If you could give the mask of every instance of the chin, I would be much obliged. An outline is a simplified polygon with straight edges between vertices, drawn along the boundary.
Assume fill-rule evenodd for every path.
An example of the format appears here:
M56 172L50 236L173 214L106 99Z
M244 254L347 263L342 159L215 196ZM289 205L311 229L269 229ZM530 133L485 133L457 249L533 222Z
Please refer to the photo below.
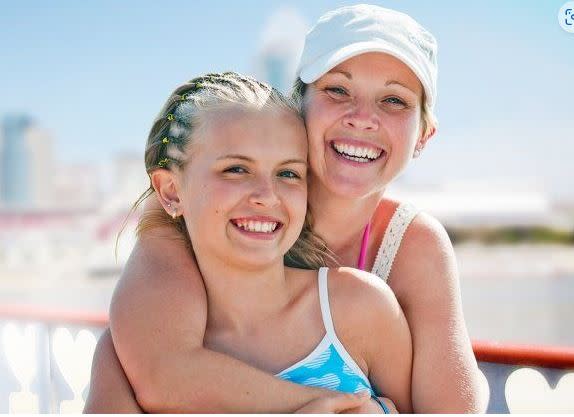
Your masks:
M283 265L283 255L278 256L277 254L267 254L251 251L250 253L242 256L238 256L233 262L241 267L246 270L258 270L267 269L279 264Z
M382 191L384 189L385 185L379 182L378 183L362 181L357 181L357 178L348 179L338 177L340 178L332 178L328 179L326 184L323 185L333 194L341 198L356 199L363 198Z

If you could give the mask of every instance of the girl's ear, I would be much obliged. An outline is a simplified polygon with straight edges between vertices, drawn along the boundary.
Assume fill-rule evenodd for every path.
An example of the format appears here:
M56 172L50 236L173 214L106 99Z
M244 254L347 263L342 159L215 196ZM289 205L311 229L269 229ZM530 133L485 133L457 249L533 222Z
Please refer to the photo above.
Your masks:
M174 218L178 216L181 212L179 192L176 175L172 171L165 169L156 169L151 174L151 183L156 193L159 202L167 213Z

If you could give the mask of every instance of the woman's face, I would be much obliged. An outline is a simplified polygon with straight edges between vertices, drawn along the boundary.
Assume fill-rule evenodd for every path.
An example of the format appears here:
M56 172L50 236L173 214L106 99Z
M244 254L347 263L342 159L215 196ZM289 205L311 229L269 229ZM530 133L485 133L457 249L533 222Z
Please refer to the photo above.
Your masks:
M303 226L307 204L307 192L306 179L308 145L303 122L295 115L285 110L273 109L254 111L236 109L219 111L208 116L189 152L189 161L182 173L180 199L191 240L198 259L215 256L228 265L235 263L247 268L279 261L297 239Z
M392 56L381 53L366 53L347 60L334 68L308 87L305 96L305 106L306 124L309 141L309 159L313 177L329 191L341 197L358 198L380 191L403 170L412 157L416 143L421 134L421 103L424 90L419 80L407 65Z

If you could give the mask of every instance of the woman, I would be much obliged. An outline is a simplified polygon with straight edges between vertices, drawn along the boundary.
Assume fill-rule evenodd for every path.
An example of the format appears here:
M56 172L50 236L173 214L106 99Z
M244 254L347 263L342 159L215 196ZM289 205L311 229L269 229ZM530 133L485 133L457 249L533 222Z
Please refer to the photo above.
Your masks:
M389 283L404 311L413 337L412 403L415 412L475 412L484 410L486 399L463 319L456 263L452 246L445 231L436 220L405 205L384 198L384 190L423 149L437 128L432 111L436 96L436 44L432 35L405 14L375 6L358 5L338 9L323 15L307 37L295 90L302 100L310 148L309 205L314 218L313 229L322 238L341 264L371 270ZM117 353L139 401L152 409L178 409L192 411L196 404L215 403L226 409L265 411L286 403L292 411L302 406L292 398L313 399L312 394L297 387L282 385L274 378L235 360L204 348L204 335L208 310L204 285L194 260L185 248L166 238L175 233L167 227L138 242L116 291L111 308L111 331ZM169 301L156 301L154 288L169 297ZM150 341L149 333L163 336ZM183 337L186 343L173 343ZM260 404L266 408L252 408Z

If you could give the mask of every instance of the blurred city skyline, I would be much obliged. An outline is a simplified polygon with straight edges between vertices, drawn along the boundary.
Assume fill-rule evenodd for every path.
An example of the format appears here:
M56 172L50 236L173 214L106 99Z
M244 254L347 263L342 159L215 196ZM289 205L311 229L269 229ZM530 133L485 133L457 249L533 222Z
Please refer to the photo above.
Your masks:
M37 1L4 4L0 21L0 50L4 63L0 80L0 116L20 114L29 117L52 138L55 163L106 165L120 154L141 154L150 124L172 88L181 82L206 71L233 70L265 78L284 89L290 83L283 80L294 70L303 34L323 12L349 2L314 1L217 3L172 1L167 5L143 1L78 3L64 0L48 4ZM435 34L439 44L439 91L437 112L441 128L420 158L408 168L401 181L412 185L478 183L547 193L551 199L574 201L574 169L567 156L574 153L571 128L572 100L568 90L574 79L574 56L570 53L574 36L560 29L556 16L563 1L532 1L482 2L471 6L458 2L377 1L373 3L407 12ZM273 61L283 55L284 62Z

